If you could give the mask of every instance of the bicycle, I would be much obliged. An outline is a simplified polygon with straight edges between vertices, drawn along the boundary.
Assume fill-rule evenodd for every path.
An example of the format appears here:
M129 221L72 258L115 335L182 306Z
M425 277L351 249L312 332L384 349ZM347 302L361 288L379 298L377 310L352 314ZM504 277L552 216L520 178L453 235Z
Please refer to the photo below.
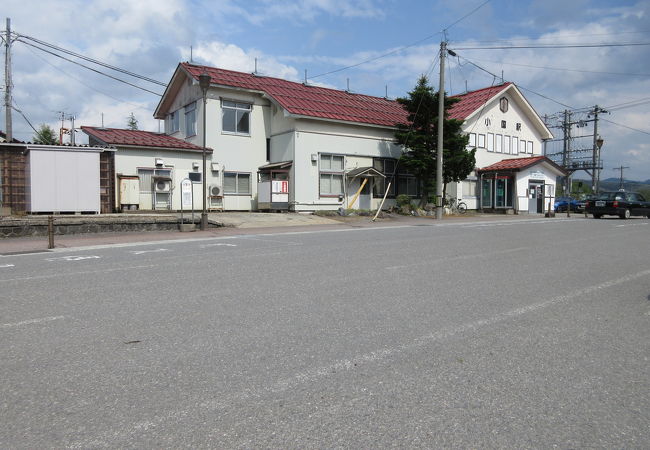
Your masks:
M445 200L445 205L449 210L451 214L465 214L467 210L467 205L461 201L457 201L457 199L452 197L447 197Z

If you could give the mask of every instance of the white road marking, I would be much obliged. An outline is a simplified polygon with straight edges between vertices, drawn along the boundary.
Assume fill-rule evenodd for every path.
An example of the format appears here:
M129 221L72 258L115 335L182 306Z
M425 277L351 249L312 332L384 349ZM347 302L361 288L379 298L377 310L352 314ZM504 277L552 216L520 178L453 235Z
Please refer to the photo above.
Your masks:
M330 377L338 372L348 371L362 364L379 362L396 355L421 348L436 342L446 340L467 332L471 332L557 304L565 303L576 298L588 295L594 292L622 284L650 274L650 269L578 290L568 294L555 297L545 301L500 313L487 318L463 324L416 338L408 343L362 354L352 358L335 361L329 365L306 370L258 389L254 389L233 393L229 396L221 396L218 400L212 399L199 403L195 409L206 411L227 410L234 402L248 400L252 398L259 398L265 395L285 392L298 386L316 382L320 379ZM127 429L111 430L90 440L73 442L67 448L110 447L116 446L116 441L126 439L142 430L149 430L170 421L178 422L188 416L196 416L195 412L187 410L173 410L166 413L159 411L155 417L136 423Z
M0 265L0 268L6 268L15 267L15 265L13 264L2 264L4 265Z
M0 283L6 282L17 281L28 281L33 280L55 278L59 278L67 276L73 276L93 274L101 274L113 272L118 271L123 271L136 269L157 267L157 265L142 265L138 266L123 267L110 269L104 269L89 271L82 271L71 273L58 273L47 275L40 275L25 277L14 278L4 279L0 279Z
M27 320L19 322L0 324L0 328L4 329L5 328L19 327L20 326L40 323L47 322L64 319L66 316L50 316L52 317L47 317Z
M60 261L78 261L90 259L98 259L102 258L100 256L92 255L72 255L68 256L48 258L44 259L51 262Z
M131 251L129 252L135 255L139 255L143 254L148 253L162 252L169 251L168 249L160 248L159 249L151 250L147 250Z
M219 246L235 247L237 246L236 244L222 243L211 243L213 244L209 244L201 245L200 248L205 248Z

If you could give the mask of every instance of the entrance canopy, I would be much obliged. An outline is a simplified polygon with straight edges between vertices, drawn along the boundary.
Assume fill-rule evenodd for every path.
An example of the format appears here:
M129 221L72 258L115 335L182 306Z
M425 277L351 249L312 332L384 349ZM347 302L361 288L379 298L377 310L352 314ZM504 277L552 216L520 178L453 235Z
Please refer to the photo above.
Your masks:
M383 174L372 167L360 167L362 168L357 168L349 171L346 175L350 179L358 177L369 178L369 177L376 178L386 178Z

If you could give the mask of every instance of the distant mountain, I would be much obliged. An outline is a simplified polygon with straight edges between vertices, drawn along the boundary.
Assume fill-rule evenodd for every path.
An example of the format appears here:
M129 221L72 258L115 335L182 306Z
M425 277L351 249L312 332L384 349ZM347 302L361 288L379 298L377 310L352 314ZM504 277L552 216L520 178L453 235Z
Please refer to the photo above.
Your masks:
M626 190L631 191L647 191L650 187L650 180L642 181L624 180L624 186ZM620 179L615 177L611 177L600 181L600 191L614 191L619 189L620 183ZM582 181L585 186L591 186L591 179L576 179L573 181Z

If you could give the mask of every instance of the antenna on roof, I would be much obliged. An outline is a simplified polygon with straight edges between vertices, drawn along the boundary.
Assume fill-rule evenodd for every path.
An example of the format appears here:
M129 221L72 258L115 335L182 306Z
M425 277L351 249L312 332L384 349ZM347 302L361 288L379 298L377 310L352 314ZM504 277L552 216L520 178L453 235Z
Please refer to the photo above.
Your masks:
M304 84L307 85L307 69L304 69Z
M501 74L501 82L503 85L504 81L504 72L502 69Z
M258 74L257 59L257 57L255 57L254 60L254 70L253 74L256 75Z
M465 81L465 93L469 92L468 91L468 83L466 79Z
M350 90L350 81L349 76L346 80L347 83L346 92L348 92L349 94Z
M386 83L385 88L385 97L383 98L388 99L388 86Z
M190 63L193 63L193 48L194 47L190 46Z
M104 114L102 111L101 116L101 127L104 128Z

